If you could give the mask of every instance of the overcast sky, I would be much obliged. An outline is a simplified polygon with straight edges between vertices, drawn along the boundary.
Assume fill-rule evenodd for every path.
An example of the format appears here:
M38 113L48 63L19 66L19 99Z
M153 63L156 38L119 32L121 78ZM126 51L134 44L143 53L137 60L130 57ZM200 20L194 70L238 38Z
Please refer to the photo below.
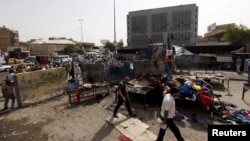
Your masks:
M114 40L114 0L0 0L0 27L4 25L8 28L19 31L20 41L27 41L31 39L35 39L42 38L46 39L49 37L62 37L71 38L77 41L81 41L81 22L78 20L82 19L83 41L95 43L97 45L101 45L100 40L105 39L112 41ZM195 4L199 7L198 28L198 35L204 35L207 31L207 26L216 23L217 25L231 23L242 24L250 28L249 8L250 4L250 0L115 0L116 14L116 38L118 42L121 38L126 46L127 34L126 15L127 17L128 12L140 10L174 6L178 5Z

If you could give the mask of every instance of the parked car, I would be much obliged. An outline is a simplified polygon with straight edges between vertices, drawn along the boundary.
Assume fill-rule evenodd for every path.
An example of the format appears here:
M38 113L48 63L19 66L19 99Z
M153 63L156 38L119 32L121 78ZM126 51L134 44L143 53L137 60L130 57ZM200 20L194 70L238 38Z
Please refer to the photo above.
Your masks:
M59 64L63 64L63 63L72 61L72 58L69 57L69 55L57 55L59 56L55 56L51 57L50 61L51 59L51 62Z
M0 64L0 72L6 72L10 70L11 69L11 65L4 65Z
M93 58L95 58L95 62L98 63L99 62L103 62L103 57L101 55L97 55Z
M21 63L21 60L16 58L9 58L7 62L5 63L8 64L17 64Z
M36 60L36 56L29 56L24 59L24 63L34 63L38 60Z

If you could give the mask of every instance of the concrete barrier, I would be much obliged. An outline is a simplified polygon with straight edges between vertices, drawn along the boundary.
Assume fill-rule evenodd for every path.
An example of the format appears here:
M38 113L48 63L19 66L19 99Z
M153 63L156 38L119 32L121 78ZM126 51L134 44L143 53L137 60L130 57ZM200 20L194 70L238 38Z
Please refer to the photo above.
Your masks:
M99 64L85 64L81 66L82 78L83 83L89 83L100 82L104 81L104 65L102 64L97 63Z
M160 73L158 74L166 73L165 68L165 63L163 62L158 62L158 68L155 67L152 61L148 60L138 60L134 61L133 62L133 69L131 68L130 67L129 63L117 64L110 64L105 70L103 64L85 64L82 66L81 67L82 75L82 79L83 83L90 83L106 81L110 83L117 83L122 80L125 76L128 76L132 78L136 77L141 74L146 73Z
M54 68L56 69L52 69L37 71L28 72L16 74L15 80L15 91L17 99L17 103L19 107L23 106L24 103L33 103L37 101L43 100L61 94L65 91L66 86L67 74L65 70L65 68Z
M128 66L124 64L118 64L120 65L116 64L118 65L109 65L105 71L105 81L110 82L108 83L114 84L119 83L122 79L123 81L124 77L129 76L131 78L133 78L133 70Z

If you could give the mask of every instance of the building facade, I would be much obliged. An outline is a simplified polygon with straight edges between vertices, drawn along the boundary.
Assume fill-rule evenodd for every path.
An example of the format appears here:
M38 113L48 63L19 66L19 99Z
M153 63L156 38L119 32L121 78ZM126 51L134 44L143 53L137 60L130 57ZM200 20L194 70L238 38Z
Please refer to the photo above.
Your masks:
M30 41L29 42L29 47L30 55L49 55L61 52L65 49L68 44L75 44L77 43L69 39L63 38L65 37L60 38L50 37L51 38L44 40L46 39L36 39L38 40L33 39Z
M4 26L2 27L0 27L0 48L2 52L7 52L7 48L10 47L16 47L20 45L18 45L19 41L19 35L18 31L11 30L7 28Z
M127 16L127 38L128 47L133 48L145 48L149 42L155 43L164 41L163 36L164 34L171 33L174 37L174 45L181 45L192 44L196 43L196 38L198 31L198 7L194 4L190 4L188 5L182 5L178 6L168 7L153 9L143 10L130 12Z
M226 31L227 26L234 25L235 25L235 23L231 23L229 24L217 25L215 24L208 26L208 32L204 34L204 39L207 41L211 41L222 42L226 41L223 38L224 35ZM213 28L209 28L212 26L213 26Z

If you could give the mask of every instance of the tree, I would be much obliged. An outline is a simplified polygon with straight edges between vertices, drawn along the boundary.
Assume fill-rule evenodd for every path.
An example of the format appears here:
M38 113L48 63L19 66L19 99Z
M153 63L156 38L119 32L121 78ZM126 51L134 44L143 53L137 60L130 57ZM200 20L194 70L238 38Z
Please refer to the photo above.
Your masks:
M116 46L112 43L108 41L108 43L107 41L104 47L104 48L108 48L109 50L113 52L114 51L116 50Z
M80 51L80 47L76 45L70 44L65 47L67 48L64 48L64 53L67 54L74 53L78 53Z
M229 25L228 27L227 25L226 31L224 35L225 40L231 42L232 45L244 45L250 43L250 28L249 30L246 26L242 25L236 26L238 25Z

